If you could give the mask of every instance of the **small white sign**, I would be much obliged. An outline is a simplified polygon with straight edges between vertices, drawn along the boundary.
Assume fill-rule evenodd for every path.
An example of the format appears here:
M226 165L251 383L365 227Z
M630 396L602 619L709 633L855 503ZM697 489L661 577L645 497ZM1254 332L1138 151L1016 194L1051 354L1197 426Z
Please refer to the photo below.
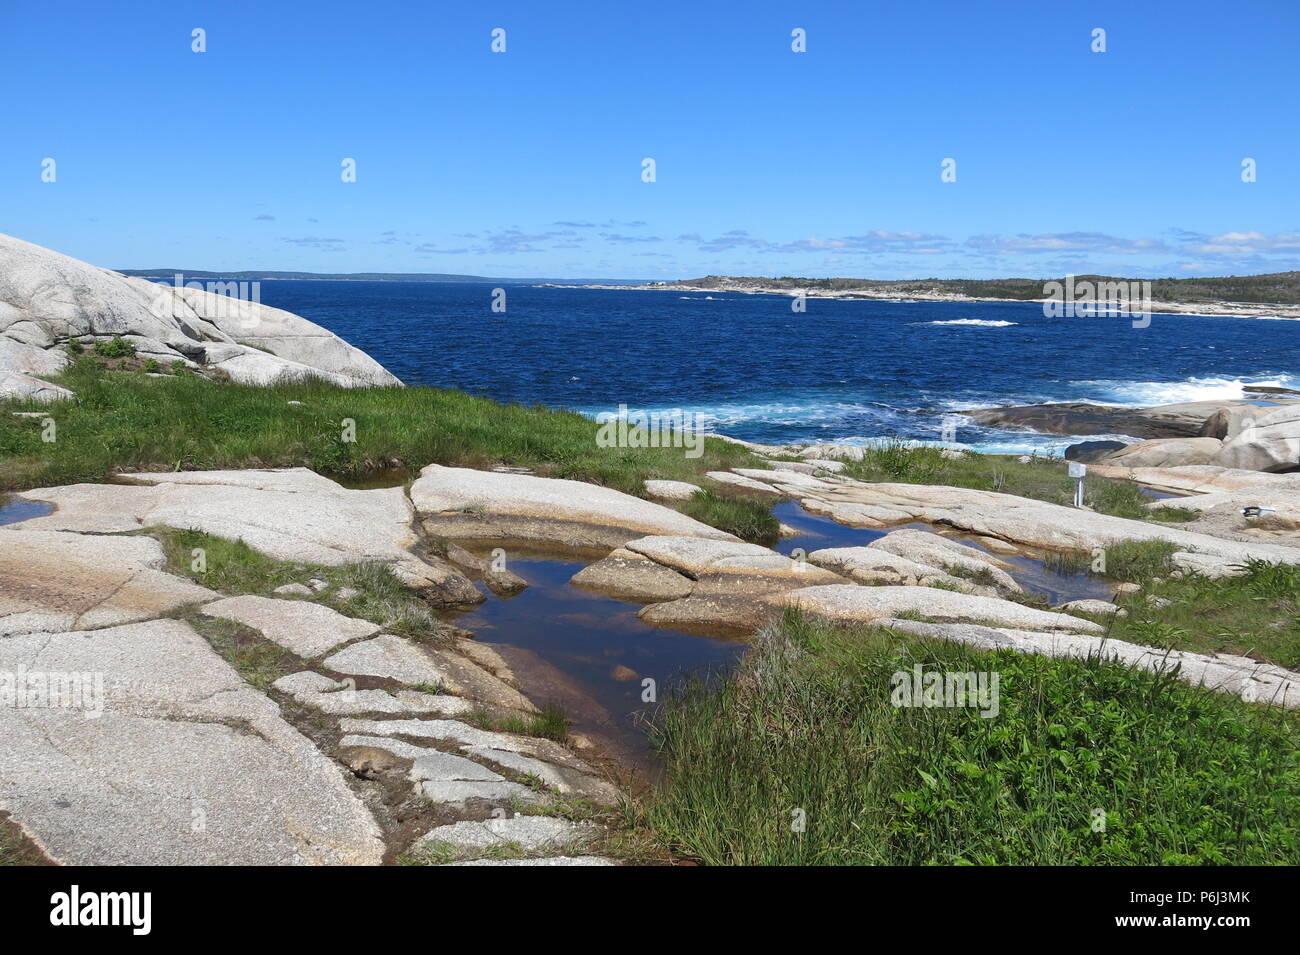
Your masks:
M1068 475L1072 478L1083 478L1086 474L1087 469L1085 464L1072 461L1068 463Z

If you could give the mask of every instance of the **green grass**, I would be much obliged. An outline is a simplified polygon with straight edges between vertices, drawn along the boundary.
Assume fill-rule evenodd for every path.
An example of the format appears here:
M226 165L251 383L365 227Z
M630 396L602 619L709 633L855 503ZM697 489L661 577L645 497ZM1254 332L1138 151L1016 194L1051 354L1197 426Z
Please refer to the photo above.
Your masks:
M188 621L238 673L244 681L263 692L277 679L297 669L287 651L248 628L230 620L195 616Z
M595 441L599 424L576 413L498 403L452 390L420 387L345 389L314 381L265 388L214 382L192 373L153 379L138 373L108 371L84 355L58 380L76 393L76 399L50 406L20 401L0 402L0 490L106 480L116 470L166 470L304 466L337 477L357 477L398 465L415 470L430 463L479 467L506 464L525 466L552 477L587 480L641 496L646 478L700 481L704 472L754 463L748 450L718 439L706 439L701 458L687 458L682 448L600 448ZM39 428L7 411L46 410L58 423L57 442L43 443ZM355 442L342 441L347 419L355 422Z
M504 860L527 858L531 853L518 843L507 841L501 841L472 851L463 849L450 843L439 841L430 841L410 850L398 859L399 865L410 866L433 866L444 865L467 859Z
M17 825L11 822L7 813L0 812L0 867L36 865L43 861L38 850L24 839Z
M133 343L127 341L119 336L115 336L110 340L101 340L94 343L94 350L97 355L106 358L124 358L136 356L136 349Z
M563 708L556 704L546 704L538 713L527 713L496 715L484 708L476 708L466 715L466 722L483 730L547 738L563 743L567 741L570 722Z
M863 481L945 485L1011 494L1056 504L1071 505L1074 499L1075 479L1069 477L1063 460L1033 457L1028 463L1020 463L1017 456L969 454L956 459L943 458L941 448L930 446L911 446L898 440L865 449L863 462L849 462L843 474ZM1199 513L1189 509L1173 507L1148 510L1143 505L1149 502L1136 484L1091 475L1085 482L1085 504L1100 513L1134 519L1165 522L1183 522L1197 519Z
M1047 864L1054 865L1295 864L1300 861L1300 715L1260 706L1111 663L995 652L861 628L837 629L792 615L760 637L731 679L694 683L666 703L654 719L654 734L666 761L666 783L643 803L631 822L648 830L663 847L709 864ZM915 664L944 671L988 671L1000 674L1000 714L988 720L974 710L894 707L890 701L890 676ZM1105 832L1092 831L1093 809L1105 812ZM803 812L805 831L793 831L796 809Z
M1122 601L1130 616L1113 621L1111 635L1131 642L1209 652L1225 652L1248 656L1300 670L1300 567L1251 560L1242 576L1212 579L1196 575L1166 577L1158 583L1147 583L1141 592ZM1151 603L1148 595L1169 603L1162 606Z
M779 521L770 513L770 504L750 498L724 496L707 489L695 494L689 499L680 504L679 509L685 514L713 527L729 532L746 541L770 545L779 539Z
M1046 570L1068 575L1085 573L1121 582L1144 583L1155 577L1167 575L1175 570L1170 557L1181 549L1173 544L1160 540L1129 541L1113 542L1104 548L1104 571L1092 571L1094 555L1087 551L1047 552L1042 559Z
M383 563L363 563L334 566L289 563L269 557L242 543L196 531L159 527L150 529L150 534L162 543L167 560L167 570L225 594L272 595L276 587L291 583L305 584L313 578L325 580L329 587L310 598L350 617L366 619L381 625L390 634L438 642L445 625ZM195 549L203 551L201 570L196 568ZM340 592L350 589L356 593L344 597Z

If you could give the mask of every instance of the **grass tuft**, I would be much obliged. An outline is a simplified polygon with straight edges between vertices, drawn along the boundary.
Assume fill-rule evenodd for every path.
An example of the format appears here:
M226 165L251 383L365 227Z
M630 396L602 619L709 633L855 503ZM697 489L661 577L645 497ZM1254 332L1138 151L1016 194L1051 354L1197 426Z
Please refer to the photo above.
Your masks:
M736 674L725 680L695 681L669 699L654 718L653 733L666 761L666 783L642 803L631 821L668 849L710 864L784 865L917 864L1157 865L1300 863L1294 820L1300 812L1300 717L1101 660L1058 659L974 648L859 627L842 629L788 615L752 646ZM927 670L998 673L1000 680L1000 713L987 719L973 709L895 707L891 702L891 676L916 664Z

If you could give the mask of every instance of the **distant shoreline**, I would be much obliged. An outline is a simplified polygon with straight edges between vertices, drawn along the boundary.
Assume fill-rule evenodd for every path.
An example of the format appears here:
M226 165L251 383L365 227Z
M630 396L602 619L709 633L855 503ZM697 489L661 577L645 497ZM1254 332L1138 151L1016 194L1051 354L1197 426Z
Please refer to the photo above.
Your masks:
M736 293L754 295L777 295L790 298L802 291L808 299L831 300L860 300L898 302L1007 303L1042 304L1046 298L1031 298L980 297L945 291L900 293L888 291L803 289L775 286L729 285L721 287L700 285L655 283L642 285L623 285L610 283L576 284L542 283L538 287L602 290L637 290L698 293ZM1217 302L1176 302L1156 300L1150 305L1154 313L1209 317L1238 317L1286 320L1300 319L1300 306L1225 301Z

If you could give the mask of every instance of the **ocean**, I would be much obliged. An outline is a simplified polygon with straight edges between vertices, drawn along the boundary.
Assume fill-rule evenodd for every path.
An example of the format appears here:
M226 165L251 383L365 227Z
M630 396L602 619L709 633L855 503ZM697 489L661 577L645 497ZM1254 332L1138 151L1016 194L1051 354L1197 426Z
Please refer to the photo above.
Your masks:
M260 301L314 320L376 358L406 383L452 387L505 402L568 408L590 415L618 410L681 411L703 415L711 431L766 444L799 441L866 443L883 438L938 442L948 412L1007 404L1082 401L1137 407L1183 401L1240 397L1246 383L1300 388L1300 321L1156 314L1146 329L1118 317L1044 317L1041 304L808 300L806 313L794 313L788 297L744 294L559 288L504 284L506 312L491 311L493 284L384 282L263 281ZM1075 438L961 425L955 443L982 452L1060 454Z

